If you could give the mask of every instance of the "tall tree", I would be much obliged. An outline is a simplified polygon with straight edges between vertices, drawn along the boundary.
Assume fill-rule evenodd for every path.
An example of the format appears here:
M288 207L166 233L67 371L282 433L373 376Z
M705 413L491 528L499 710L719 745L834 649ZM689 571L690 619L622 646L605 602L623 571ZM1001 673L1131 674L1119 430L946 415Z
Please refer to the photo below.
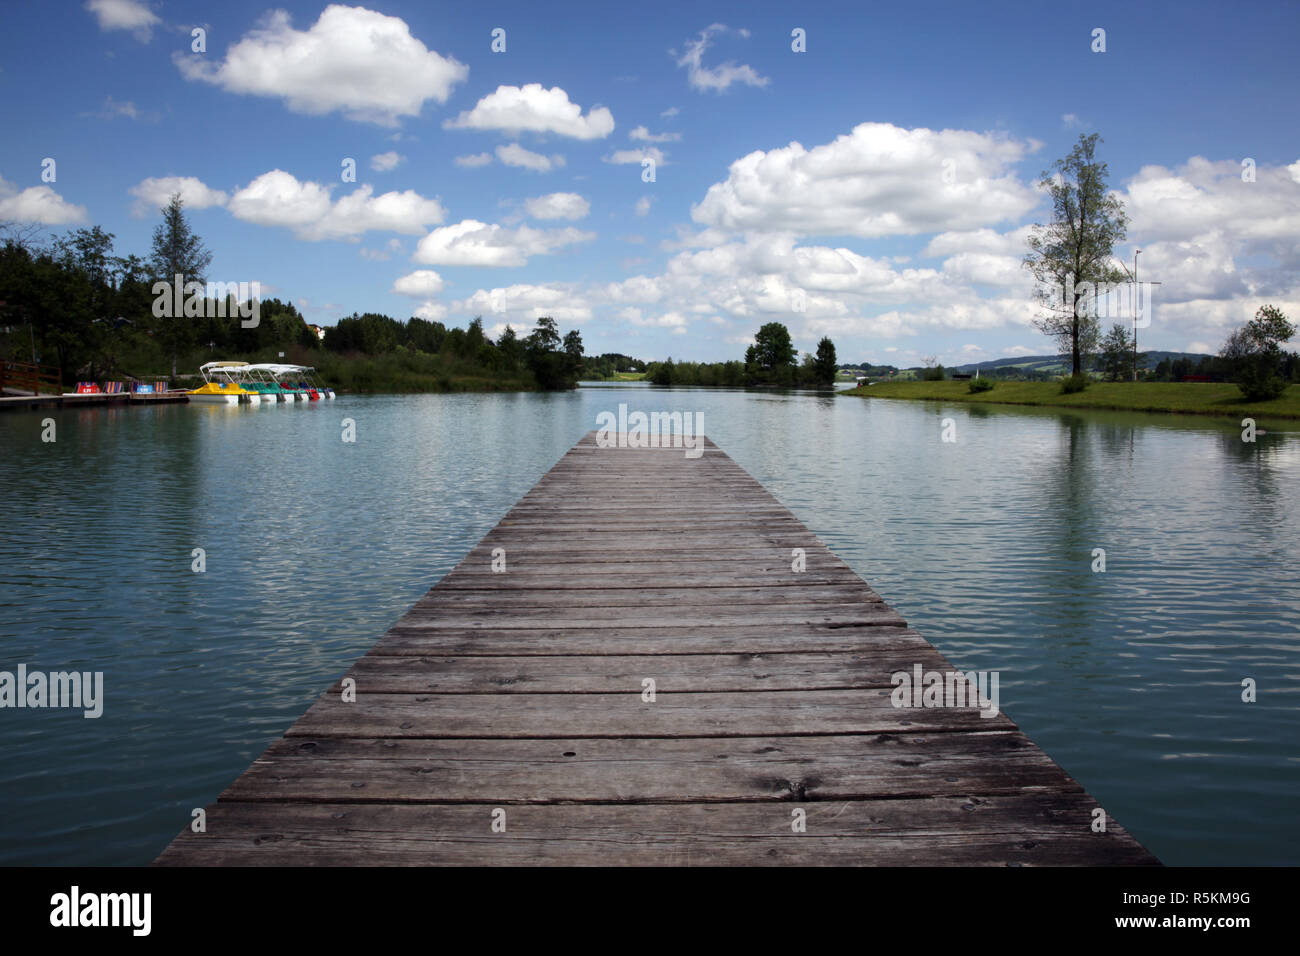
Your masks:
M1107 190L1108 166L1096 160L1096 147L1101 138L1095 133L1081 136L1068 156L1055 162L1052 169L1043 172L1040 184L1052 200L1052 222L1033 226L1024 263L1037 281L1036 298L1049 312L1035 320L1036 327L1045 334L1056 339L1060 353L1071 355L1072 374L1081 374L1084 357L1095 349L1098 330L1094 304L1099 285L1123 281L1124 275L1111 261L1114 244L1125 239L1128 220L1121 201Z
M567 333L563 339L563 350L567 358L569 374L575 378L579 376L582 367L583 355L583 344L579 330L574 329Z
M162 208L163 222L154 230L151 263L155 278L170 283L179 275L183 290L185 284L191 282L206 283L206 271L213 256L204 246L201 240L192 230L185 215L180 192L171 196L167 206ZM164 321L162 327L163 339L172 356L172 375L176 376L178 354L190 341L190 326L184 316L173 315Z
M816 384L823 385L830 385L834 383L837 365L836 351L832 341L827 337L823 337L818 344L816 354L813 365Z
M796 354L788 329L781 322L772 322L763 325L755 335L754 358L759 368L765 371L784 369L794 365L796 360Z
M1280 345L1295 336L1296 328L1276 306L1266 305L1260 308L1250 322L1230 335L1219 353L1247 400L1256 401L1268 400L1280 397L1287 389L1287 382L1281 373L1286 353Z
M1134 347L1133 335L1130 329L1122 323L1115 323L1110 330L1101 341L1098 363L1099 368L1109 381L1120 381L1131 367Z

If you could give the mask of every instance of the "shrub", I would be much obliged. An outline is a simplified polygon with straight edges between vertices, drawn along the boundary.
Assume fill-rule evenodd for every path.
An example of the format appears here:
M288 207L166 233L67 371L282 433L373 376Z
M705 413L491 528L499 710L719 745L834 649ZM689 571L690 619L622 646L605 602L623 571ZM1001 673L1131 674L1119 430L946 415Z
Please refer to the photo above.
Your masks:
M924 369L922 373L922 379L925 381L941 381L945 380L945 371L943 365L938 365L934 367Z
M980 393L989 391L993 389L995 382L990 378L985 377L972 379L969 384L969 393Z
M1087 375L1080 373L1069 376L1062 380L1062 386L1061 390L1062 394L1072 394L1081 392L1090 384L1090 380Z
M1281 397L1288 387L1288 382L1267 368L1262 368L1256 363L1247 364L1239 374L1238 386L1242 392L1245 399L1249 401L1267 401Z

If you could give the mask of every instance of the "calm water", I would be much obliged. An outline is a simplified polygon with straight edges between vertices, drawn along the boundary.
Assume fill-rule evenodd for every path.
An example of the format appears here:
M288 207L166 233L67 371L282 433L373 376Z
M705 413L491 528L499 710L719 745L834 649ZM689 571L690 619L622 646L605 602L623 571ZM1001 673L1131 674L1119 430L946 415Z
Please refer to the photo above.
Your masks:
M1233 425L1121 414L1005 410L789 394L632 388L588 387L571 394L350 397L306 406L137 408L0 414L0 456L6 488L0 503L0 669L103 670L107 705L98 721L67 710L0 710L0 863L148 863L189 821L189 809L209 803L403 612L466 552L607 408L702 411L706 432L872 584L959 667L1001 672L1001 708L1167 864L1296 864L1300 723L1300 434L1270 433L1248 446ZM1258 703L1242 703L1240 682L1249 676L1258 682ZM192 548L206 549L207 573L191 573ZM340 441L343 417L356 419L356 444ZM940 442L942 418L955 419L957 442ZM42 443L40 421L55 418L57 442ZM1106 549L1106 574L1090 571L1097 547Z

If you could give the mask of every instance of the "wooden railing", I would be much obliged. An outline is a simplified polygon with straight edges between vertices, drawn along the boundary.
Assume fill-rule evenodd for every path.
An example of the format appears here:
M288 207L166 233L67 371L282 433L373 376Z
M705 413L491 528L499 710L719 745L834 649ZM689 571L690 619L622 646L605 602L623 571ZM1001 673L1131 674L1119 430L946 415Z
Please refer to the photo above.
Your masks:
M43 391L62 395L61 369L57 367L6 360L0 363L0 391L7 388L25 391L37 396Z

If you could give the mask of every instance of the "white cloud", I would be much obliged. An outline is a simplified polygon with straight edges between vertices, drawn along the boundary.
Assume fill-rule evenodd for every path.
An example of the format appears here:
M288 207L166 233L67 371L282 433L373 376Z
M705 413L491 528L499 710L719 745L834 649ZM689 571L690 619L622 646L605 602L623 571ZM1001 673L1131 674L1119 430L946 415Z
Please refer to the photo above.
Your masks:
M400 239L395 238L391 238L384 249L373 249L361 248L358 253L364 258L374 261L386 261L390 259L392 255L402 252L402 243Z
M65 225L83 222L87 219L86 207L69 203L50 187L46 185L31 187L19 191L15 185L6 181L0 175L0 220L12 220L22 224Z
M832 142L808 150L795 141L785 148L753 152L731 164L727 180L710 187L703 201L692 207L692 219L701 224L729 230L788 231L803 235L853 235L866 238L932 232L944 228L961 230L1019 218L1037 206L1039 196L1009 170L1030 150L1030 145L993 134L954 130L904 129L885 123L864 123ZM944 182L944 173L951 168L955 181Z
M329 5L308 31L293 30L290 15L282 9L271 12L258 26L229 48L224 61L214 65L203 55L174 54L173 59L187 80L207 82L233 93L282 98L290 111L311 115L323 115L338 111L353 120L393 126L403 117L418 116L426 100L445 103L454 85L466 79L469 67L430 50L411 34L406 21L360 7Z
M660 113L661 118L671 118L679 114L680 110L676 107L670 107Z
M652 203L652 197L648 196L644 196L639 199L635 205L635 211L637 216L644 216L649 213Z
M677 60L677 65L687 69L689 83L694 89L722 92L736 82L761 88L768 84L768 78L761 76L750 66L729 61L713 68L702 66L703 53L712 46L714 36L727 32L727 27L719 22L706 27L696 38L687 41L684 53ZM743 37L748 37L748 31L736 31Z
M629 132L629 139L651 143L673 142L681 140L681 134L673 132L666 132L658 134L650 134L646 126L638 126Z
M1009 357L1016 357L1040 354L1045 354L1043 350L1037 351L1028 347L1020 345L1016 345L1001 349L1002 354Z
M1067 129L1073 129L1084 125L1082 120L1074 113L1066 113L1061 116L1063 126Z
M370 164L371 169L377 172L386 172L392 170L405 160L405 157L395 151L390 151L384 153L375 155L371 157Z
M460 113L458 117L444 121L443 126L448 129L500 130L515 133L521 132L550 133L585 140L604 138L614 130L614 120L608 108L594 107L583 117L580 105L570 102L567 92L558 86L547 90L538 82L521 87L504 85L481 99L472 110Z
M478 290L470 296L453 304L457 311L469 314L520 314L533 318L542 315L549 315L561 322L585 321L592 317L592 311L586 299L570 285L556 284L546 285L517 284L509 286ZM504 324L499 323L493 327L492 334L499 335L504 329ZM526 329L521 334L528 334Z
M151 36L151 29L162 22L141 0L88 0L84 8L96 16L100 29L105 31L116 30L131 30L140 42L148 42Z
M454 162L458 165L465 168L475 168L484 166L490 164L493 160L492 154L485 152L483 153L460 156L455 158Z
M391 291L395 293L416 298L427 299L440 293L446 284L438 273L432 270L417 270L394 281Z
M554 230L540 230L525 226L513 229L469 219L436 229L421 239L412 258L417 262L430 265L523 266L531 256L550 254L565 246L594 239L596 234L583 232L573 227Z
M653 146L633 149L617 150L603 158L608 163L622 165L641 165L645 159L651 159L657 165L666 165L666 156L661 150Z
M430 300L424 302L413 311L413 316L428 321L439 321L445 318L448 314L448 309L446 305L436 301Z
M117 101L110 94L105 100L103 108L96 113L80 114L84 116L94 116L101 119L110 120L123 116L135 121L156 122L161 118L156 111L141 111L133 101Z
M590 203L579 194L558 192L526 200L524 205L528 215L535 219L560 219L577 220L586 217L590 210Z
M200 209L225 205L228 197L226 192L211 188L195 177L149 177L129 189L129 193L137 198L131 213L138 218L153 214L168 204L172 195L179 193L187 209Z
M555 168L561 167L565 165L564 157L558 153L549 157L528 150L516 143L496 147L495 153L498 159L504 164L510 166L529 169L538 172L548 172Z
M311 240L354 238L368 231L383 231L416 234L444 219L445 211L437 199L427 199L410 190L373 195L373 186L362 185L336 201L331 200L329 188L310 181L301 182L289 173L277 169L261 175L231 197L227 207L236 218L258 224L293 228L299 238Z

